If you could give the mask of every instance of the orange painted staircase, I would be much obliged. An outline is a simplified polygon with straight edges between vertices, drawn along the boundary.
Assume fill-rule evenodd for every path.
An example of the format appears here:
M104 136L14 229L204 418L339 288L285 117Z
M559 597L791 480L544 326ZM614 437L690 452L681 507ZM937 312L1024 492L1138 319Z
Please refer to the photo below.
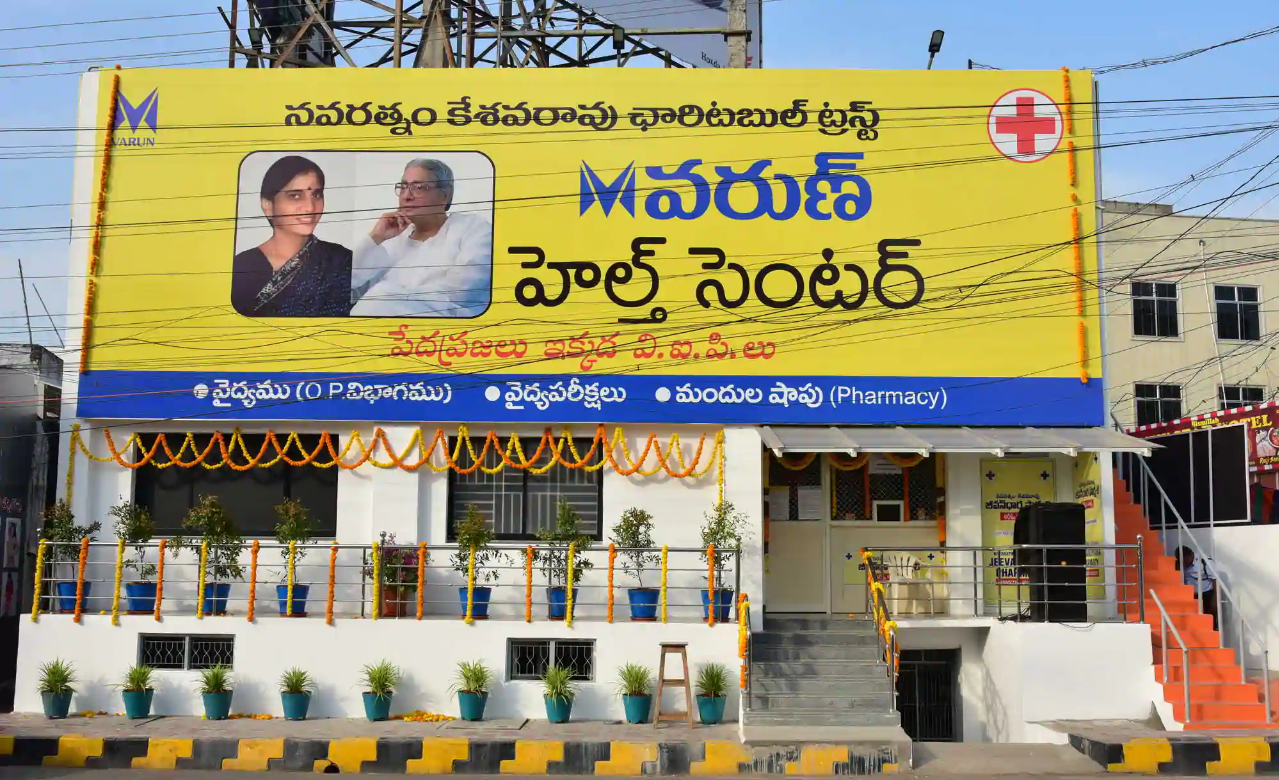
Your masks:
M1185 585L1172 557L1165 554L1159 534L1149 528L1140 505L1134 503L1125 482L1116 476L1114 495L1116 543L1135 545L1141 535L1145 592L1137 596L1136 574L1131 566L1118 568L1118 581L1130 623L1140 620L1135 598L1144 599L1145 623L1150 626L1154 657L1154 673L1157 683L1164 680L1164 665L1168 666L1168 683L1163 685L1165 700L1172 706L1175 719L1188 730L1267 728L1264 700L1256 683L1245 683L1233 649L1221 647L1219 633L1213 629L1213 615L1202 613L1191 586ZM1161 646L1160 615L1158 607L1148 594L1151 589L1155 591L1188 649L1188 664L1180 647L1169 631L1167 649ZM1185 716L1185 679L1190 681L1190 723Z

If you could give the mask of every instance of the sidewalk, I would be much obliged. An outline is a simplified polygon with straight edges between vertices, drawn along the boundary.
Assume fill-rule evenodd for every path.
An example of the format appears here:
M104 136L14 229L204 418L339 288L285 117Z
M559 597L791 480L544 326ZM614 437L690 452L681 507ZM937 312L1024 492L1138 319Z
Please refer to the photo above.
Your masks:
M0 766L47 766L101 768L277 770L353 773L575 775L640 776L795 774L819 776L897 772L898 760L894 750L881 746L807 745L752 747L739 743L737 723L689 729L685 724L631 725L614 722L583 722L554 725L544 721L507 720L477 723L392 721L373 723L358 719L323 719L300 721L238 719L218 722L189 717L163 717L133 722L112 714L52 721L39 715L0 715Z

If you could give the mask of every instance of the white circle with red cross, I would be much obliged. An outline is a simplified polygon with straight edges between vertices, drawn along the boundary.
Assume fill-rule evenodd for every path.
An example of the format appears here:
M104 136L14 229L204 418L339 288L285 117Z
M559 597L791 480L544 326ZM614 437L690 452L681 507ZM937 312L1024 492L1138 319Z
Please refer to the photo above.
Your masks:
M988 132L991 142L1002 155L1016 162L1028 163L1040 161L1053 153L1061 143L1063 134L1063 119L1060 107L1045 94L1033 89L1016 89L1005 94L996 101L988 114Z

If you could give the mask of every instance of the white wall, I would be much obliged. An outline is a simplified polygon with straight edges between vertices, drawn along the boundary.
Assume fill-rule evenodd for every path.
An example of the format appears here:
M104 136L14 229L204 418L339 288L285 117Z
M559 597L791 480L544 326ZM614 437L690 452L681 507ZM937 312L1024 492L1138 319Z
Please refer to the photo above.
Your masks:
M1190 530L1200 547L1213 557L1215 566L1235 599L1244 618L1257 633L1264 635L1271 649L1270 669L1279 669L1279 587L1279 569L1276 565L1276 555L1279 551L1279 525L1240 525L1236 526L1218 526L1213 529L1200 528ZM1262 667L1261 649L1255 638L1250 636L1247 646L1249 669L1258 670ZM1238 629L1227 608L1225 612L1227 640L1234 648ZM1175 544L1175 534L1169 534L1170 540L1169 548Z
M236 638L234 671L236 682L232 712L282 714L276 683L283 670L296 665L310 672L320 686L310 709L314 717L363 717L359 670L364 665L386 659L400 666L407 676L393 699L392 713L420 710L457 715L448 692L458 661L483 659L503 680L490 696L486 718L546 718L539 683L505 680L506 643L509 638L596 639L595 680L582 684L573 710L574 719L620 719L624 713L615 689L615 669L627 662L643 663L656 671L660 642L688 642L692 675L700 664L716 661L738 669L736 625L603 623L576 621L572 627L550 622L489 621L468 626L460 620L339 620L329 627L321 620L264 620L256 624L229 618L197 620L188 616L167 617L158 624L148 617L122 616L120 627L111 627L108 616L86 615L82 626L72 623L70 616L56 615L21 621L15 712L41 712L41 701L35 685L39 665L57 656L75 663L78 680L73 710L122 711L122 703L115 685L138 656L138 633L233 634ZM202 715L193 672L161 671L153 712L170 715ZM738 711L735 685L726 712Z

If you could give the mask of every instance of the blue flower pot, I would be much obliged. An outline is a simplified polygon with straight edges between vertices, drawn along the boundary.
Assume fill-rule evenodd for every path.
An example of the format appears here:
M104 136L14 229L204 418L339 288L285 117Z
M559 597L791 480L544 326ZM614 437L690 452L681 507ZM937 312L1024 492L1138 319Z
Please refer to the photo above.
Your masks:
M279 604L279 612L280 616L306 617L306 603L309 592L309 586L294 583L293 589L292 610L289 614L288 605L288 585L277 585L277 593Z
M56 588L58 608L61 613L74 613L76 605L77 582L56 582ZM92 582L84 581L82 598L87 602L91 592ZM81 611L88 611L83 606Z
M563 587L547 588L548 608L548 617L552 620L564 620L567 612L566 594L567 590ZM573 597L575 602L577 601L579 588L573 588Z
M123 691L122 695L127 719L144 719L150 716L154 692L153 688L142 691Z
M69 692L62 694L58 694L45 692L41 694L44 713L47 718L52 719L63 719L67 717L70 707L73 693Z
M626 722L632 724L643 724L648 722L651 710L652 696L648 695L639 696L623 695L623 700Z
M696 700L700 721L703 725L716 725L722 723L724 714L727 697L707 697L697 696Z
M458 692L460 714L462 721L482 721L488 696L487 692L480 693L468 692Z
M651 622L656 620L660 591L656 589L642 588L644 589L629 589L627 593L632 621Z
M232 700L233 692L229 691L222 693L203 693L202 697L206 720L225 720L229 716Z
M570 718L572 707L572 699L544 697L547 716L549 721L557 724L567 722Z
M205 584L204 590L203 615L225 615L227 610L227 604L231 583L221 583L213 584Z
M303 692L304 693L281 693L281 698L284 716L285 720L296 721L305 720L308 712L311 694Z
M734 591L730 589L718 589L715 594L715 621L720 622L726 622L730 619L734 598ZM708 590L700 590L703 609L703 619L710 619L710 595Z
M142 582L125 583L125 588L128 610L129 614L149 614L154 613L157 588L156 583Z
M363 695L363 700L366 717L369 721L386 721L389 717L391 702L391 695L380 697L372 693L366 692Z
M473 593L471 614L473 619L487 619L492 587L475 586ZM464 586L458 588L461 616L465 618L467 610L467 596L468 588Z

